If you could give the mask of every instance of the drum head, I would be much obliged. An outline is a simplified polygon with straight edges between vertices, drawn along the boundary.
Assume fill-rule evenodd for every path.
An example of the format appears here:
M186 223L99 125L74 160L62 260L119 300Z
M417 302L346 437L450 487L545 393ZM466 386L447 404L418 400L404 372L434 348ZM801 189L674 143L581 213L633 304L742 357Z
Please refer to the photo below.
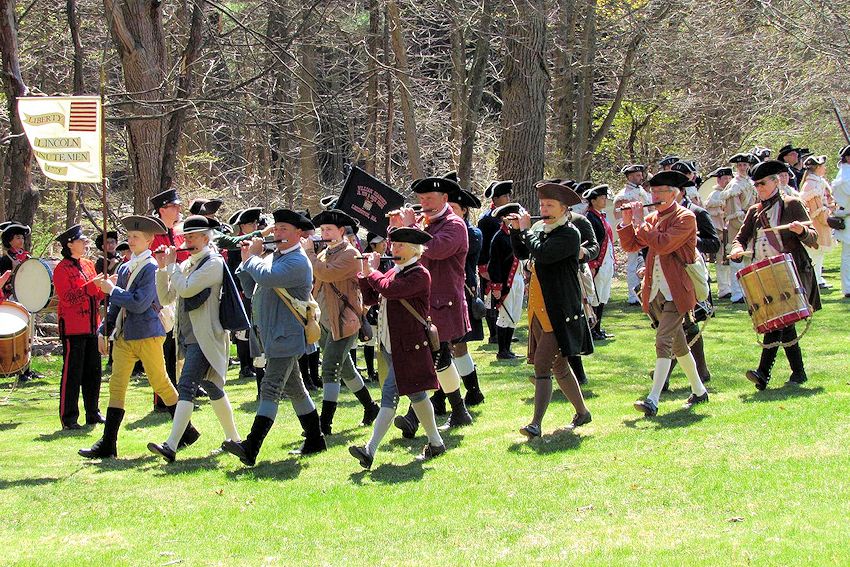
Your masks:
M38 312L47 307L53 295L52 269L46 261L36 258L30 258L19 265L15 272L13 286L15 299L31 313Z
M29 315L23 307L15 302L8 301L0 304L0 337L11 337L28 328L29 322Z

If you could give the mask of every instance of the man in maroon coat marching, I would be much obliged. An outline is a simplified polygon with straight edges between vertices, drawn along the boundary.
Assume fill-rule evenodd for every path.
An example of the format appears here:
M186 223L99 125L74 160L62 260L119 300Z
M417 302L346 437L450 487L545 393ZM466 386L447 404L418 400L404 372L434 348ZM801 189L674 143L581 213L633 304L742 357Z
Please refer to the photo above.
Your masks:
M467 410L460 389L461 380L451 356L450 343L463 337L470 329L464 288L466 255L468 250L468 235L466 225L463 219L454 214L448 203L449 194L461 191L459 185L450 179L438 177L431 177L416 180L410 188L417 194L422 210L425 231L432 237L420 262L431 274L430 315L439 332L441 342L439 351L435 355L435 366L443 395L438 391L432 400L437 411L447 398L451 406L451 414L445 427L465 426L472 423L472 418ZM406 438L412 438L418 426L416 415L411 408L405 416L397 416L394 422ZM415 212L410 208L406 207L390 217L390 226L413 226L416 222Z

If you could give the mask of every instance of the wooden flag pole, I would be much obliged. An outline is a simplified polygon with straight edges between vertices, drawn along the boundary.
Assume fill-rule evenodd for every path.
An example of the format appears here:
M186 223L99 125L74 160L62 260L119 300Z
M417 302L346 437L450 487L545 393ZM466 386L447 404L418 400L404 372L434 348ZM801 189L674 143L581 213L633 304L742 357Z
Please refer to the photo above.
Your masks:
M101 189L103 222L102 239L103 244L101 252L102 258L102 265L104 278L108 277L108 260L106 248L108 226L107 197L106 154L105 150L106 142L105 100L105 86L106 78L104 64L100 65L100 103L101 149L100 153L101 161Z

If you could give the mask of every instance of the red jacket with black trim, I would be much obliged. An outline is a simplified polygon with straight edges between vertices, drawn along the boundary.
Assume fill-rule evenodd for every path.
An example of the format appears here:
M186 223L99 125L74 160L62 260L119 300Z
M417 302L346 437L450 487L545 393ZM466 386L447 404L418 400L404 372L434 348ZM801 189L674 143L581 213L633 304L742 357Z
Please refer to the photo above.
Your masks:
M105 296L95 284L84 285L96 277L95 265L91 260L84 258L80 259L78 264L73 260L65 258L57 266L54 271L53 280L54 286L58 300L58 313L61 336L74 335L95 335L101 320L98 309Z

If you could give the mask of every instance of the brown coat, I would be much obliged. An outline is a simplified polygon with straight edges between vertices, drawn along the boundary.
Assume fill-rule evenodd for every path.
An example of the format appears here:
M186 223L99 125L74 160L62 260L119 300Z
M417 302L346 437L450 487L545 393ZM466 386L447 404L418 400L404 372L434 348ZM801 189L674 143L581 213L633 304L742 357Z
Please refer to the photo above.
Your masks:
M349 337L358 332L361 326L362 300L357 275L361 268L361 261L356 258L360 253L348 242L346 241L331 248L327 248L316 255L311 247L308 247L307 254L312 264L315 283L313 293L321 309L320 323L331 332L334 341ZM351 307L347 307L334 290L335 289L346 298Z
M652 285L652 270L656 256L660 255L661 268L669 286L673 300L680 314L684 314L693 309L696 304L696 297L693 285L685 269L685 263L693 263L696 259L696 243L697 237L696 216L689 210L677 203L664 211L651 213L646 217L645 222L637 232L632 225L618 226L617 230L622 248L628 252L637 252L643 248L648 247L645 272L641 293L643 311L649 314L650 293Z
M811 260L803 245L817 248L818 234L814 228L806 226L802 234L798 235L789 230L784 230L780 232L783 251L789 253L794 260L802 285L806 291L809 302L814 310L819 310L821 306L818 287L815 280L815 276ZM777 206L781 207L779 218L779 224L788 224L794 221L804 222L810 220L807 211L801 200L793 197L782 196ZM745 249L754 241L757 224L757 216L761 210L761 203L752 206L748 210L741 228L735 237L735 241Z

